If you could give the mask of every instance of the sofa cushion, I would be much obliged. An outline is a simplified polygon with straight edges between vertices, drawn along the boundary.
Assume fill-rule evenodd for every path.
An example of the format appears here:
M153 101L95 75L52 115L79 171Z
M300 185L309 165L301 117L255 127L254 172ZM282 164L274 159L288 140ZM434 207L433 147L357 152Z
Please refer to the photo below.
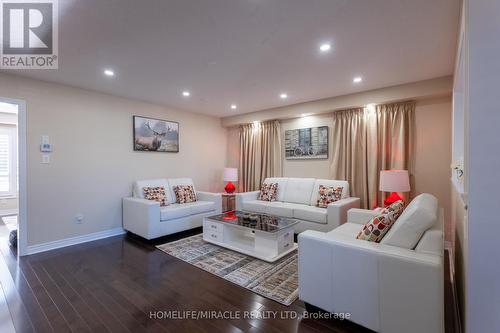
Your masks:
M311 178L288 178L285 195L284 198L284 202L295 203L309 205L312 192L315 181L315 179Z
M170 195L169 186L167 179L151 179L149 180L143 180L135 181L133 187L133 195L134 197L144 199L144 190L142 190L146 187L164 187L165 189L167 202L171 203L175 202L175 196Z
M192 180L193 179L187 178L168 178L167 181L169 192L172 199L171 203L172 202L175 202L176 198L174 190L174 186L183 185L192 185L195 192L196 194L196 189Z
M327 209L311 206L305 205L295 204L293 209L294 213L293 217L302 220L324 224L328 223L327 222Z
M283 202L284 200L288 178L282 177L269 177L271 178L266 178L263 183L276 183L278 184L277 195L277 201L279 201Z
M266 213L270 202L263 201L257 200L252 200L248 201L244 201L242 204L242 210L251 212L262 213Z
M215 203L210 201L197 201L195 202L187 203L183 205L184 207L184 205L190 208L191 214L192 215L204 213L208 212L213 211L217 208L215 208Z
M279 216L286 217L293 217L294 207L297 205L295 204L280 202L270 202L269 204L268 202L268 207L266 213Z
M425 193L419 195L413 199L393 225L391 229L382 240L381 243L388 245L396 246L409 249L414 249L418 242L426 230L430 229L438 220L438 203L437 198L430 194Z
M350 239L354 239L357 235L358 234L360 229L360 225L356 223L351 223L347 222L339 226L326 234L333 237L340 235L345 236Z
M166 206L170 203L167 202L165 188L166 187L160 186L156 187L144 187L143 189L144 195L144 199L156 201L160 203L160 206Z
M310 204L311 206L315 206L319 197L319 189L320 185L322 185L326 187L342 187L342 194L341 198L344 199L349 197L349 184L347 181L339 180L317 179L313 185L313 189L310 200Z
M173 204L168 206L160 208L160 220L162 221L166 221L180 218L185 217L191 215L191 207L190 207L186 204Z

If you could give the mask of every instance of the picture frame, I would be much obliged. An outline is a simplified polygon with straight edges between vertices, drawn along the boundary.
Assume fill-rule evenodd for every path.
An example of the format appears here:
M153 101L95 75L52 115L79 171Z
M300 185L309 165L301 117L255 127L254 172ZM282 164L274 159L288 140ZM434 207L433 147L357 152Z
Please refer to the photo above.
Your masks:
M179 153L179 122L134 115L133 118L133 145L134 151L154 152Z
M288 160L296 160L300 159L305 160L328 159L329 155L329 130L328 126L320 126L318 127L304 128L288 130L285 131L285 158Z

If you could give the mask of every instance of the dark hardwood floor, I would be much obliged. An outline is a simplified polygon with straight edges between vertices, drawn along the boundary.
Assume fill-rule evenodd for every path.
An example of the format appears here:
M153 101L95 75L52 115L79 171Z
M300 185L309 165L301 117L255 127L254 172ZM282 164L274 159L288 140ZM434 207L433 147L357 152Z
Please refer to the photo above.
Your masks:
M18 259L15 252L4 241L0 246L3 258L0 258L0 281L5 294L14 325L18 332L196 332L331 332L341 333L370 331L346 320L317 320L302 318L305 309L303 303L298 300L288 307L260 296L179 260L155 249L154 244L173 240L200 231L196 231L162 239L153 243L128 235L114 237L30 256ZM288 319L266 319L248 318L183 320L179 319L160 319L164 311L218 311L216 315L223 315L225 310L242 315L244 311L290 311L289 315L299 314L298 318ZM446 280L446 312L447 332L454 332L453 323L454 306L450 287L449 264L447 259Z

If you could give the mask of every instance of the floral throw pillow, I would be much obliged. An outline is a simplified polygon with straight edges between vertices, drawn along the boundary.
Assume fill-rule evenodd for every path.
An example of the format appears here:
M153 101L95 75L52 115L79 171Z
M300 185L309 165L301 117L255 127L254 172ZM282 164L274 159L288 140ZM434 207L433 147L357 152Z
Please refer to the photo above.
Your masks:
M278 183L263 183L261 186L260 194L259 195L258 200L267 201L276 201L277 197Z
M342 193L343 187L326 187L320 184L319 189L319 197L317 201L316 206L322 208L327 208L328 204L340 200L342 196Z
M196 194L192 185L178 185L173 187L174 192L176 196L176 202L181 204L186 203L194 202L198 200L197 199Z
M168 204L166 198L165 188L161 186L162 187L145 187L143 188L144 198L147 200L151 200L156 201L160 203L160 206L167 206Z
M370 241L379 243L385 235L400 216L404 209L404 202L401 200L392 204L384 210L382 214L378 215L365 224L362 229L358 234L356 238L358 239Z

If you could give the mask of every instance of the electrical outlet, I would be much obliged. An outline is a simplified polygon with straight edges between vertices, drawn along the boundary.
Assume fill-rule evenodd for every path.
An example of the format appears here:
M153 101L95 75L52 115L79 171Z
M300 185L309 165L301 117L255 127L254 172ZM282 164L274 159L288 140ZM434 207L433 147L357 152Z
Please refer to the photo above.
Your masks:
M84 219L84 215L82 214L77 214L75 217L75 223L78 224L82 224Z

